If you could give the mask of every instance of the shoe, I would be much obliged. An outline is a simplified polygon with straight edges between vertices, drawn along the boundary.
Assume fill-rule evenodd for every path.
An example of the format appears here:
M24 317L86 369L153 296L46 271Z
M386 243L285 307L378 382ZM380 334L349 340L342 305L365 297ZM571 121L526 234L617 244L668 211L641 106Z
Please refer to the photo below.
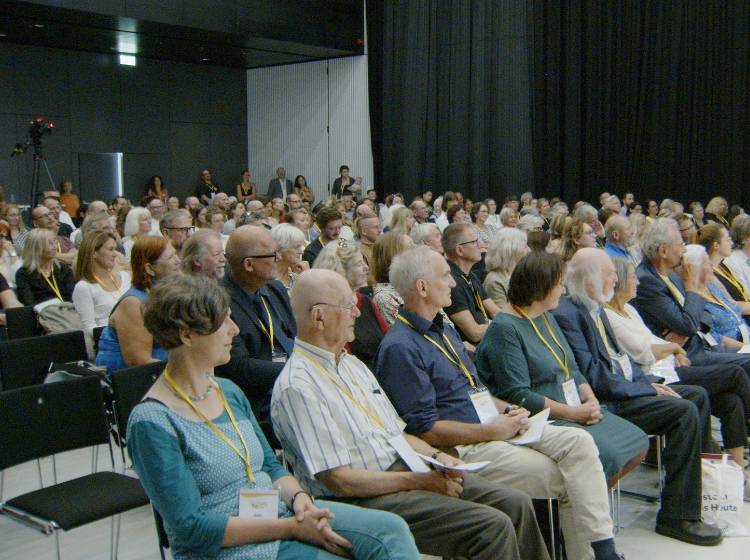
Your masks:
M719 528L712 525L699 521L675 520L677 521L658 521L655 530L659 534L692 544L703 546L711 546L719 544L722 540L722 534Z

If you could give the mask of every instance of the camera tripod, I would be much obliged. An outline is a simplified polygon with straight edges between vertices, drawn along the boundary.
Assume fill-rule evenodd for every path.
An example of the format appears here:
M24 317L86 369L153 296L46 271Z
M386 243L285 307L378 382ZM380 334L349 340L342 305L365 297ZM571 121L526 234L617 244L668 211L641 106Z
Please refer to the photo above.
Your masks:
M41 168L43 167L49 180L50 190L55 190L54 181L48 166L46 160L41 153L35 153L33 157L32 178L31 182L32 186L31 195L31 201L30 203L32 210L36 204L39 192L39 186L41 175Z

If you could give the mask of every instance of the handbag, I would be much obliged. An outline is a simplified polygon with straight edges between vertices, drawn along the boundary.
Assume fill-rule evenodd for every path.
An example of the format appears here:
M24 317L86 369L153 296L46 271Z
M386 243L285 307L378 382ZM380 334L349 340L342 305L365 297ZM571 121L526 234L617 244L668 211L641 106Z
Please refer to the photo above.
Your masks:
M95 360L94 343L92 335L85 330L81 319L73 303L55 300L51 302L45 302L36 306L38 322L47 334L75 331L83 331L87 355L90 360Z
M750 531L742 524L742 515L744 488L745 481L742 467L738 465L726 454L701 454L702 476L702 517L704 522L713 524L720 528L724 537L741 537L750 536Z

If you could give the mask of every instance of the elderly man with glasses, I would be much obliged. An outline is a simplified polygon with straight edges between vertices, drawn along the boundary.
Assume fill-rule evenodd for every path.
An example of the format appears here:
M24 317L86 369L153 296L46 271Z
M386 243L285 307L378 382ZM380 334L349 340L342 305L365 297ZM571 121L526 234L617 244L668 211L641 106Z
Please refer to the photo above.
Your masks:
M219 369L220 375L231 379L245 392L262 424L268 417L268 406L270 399L270 392L277 377L292 352L296 333L296 326L286 288L277 278L278 247L268 230L260 226L239 226L230 236L226 246L226 258L229 269L222 282L230 297L232 318L241 331L233 340L230 361Z
M189 212L183 209L178 209L167 212L161 219L159 223L159 227L162 235L172 243L178 253L181 253L183 245L194 231L195 229L192 223L192 218Z

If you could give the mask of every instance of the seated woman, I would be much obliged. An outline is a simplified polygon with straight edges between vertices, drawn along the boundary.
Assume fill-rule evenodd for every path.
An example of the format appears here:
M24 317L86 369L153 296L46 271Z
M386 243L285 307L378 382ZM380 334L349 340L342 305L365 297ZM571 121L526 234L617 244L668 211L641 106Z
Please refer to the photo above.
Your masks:
M180 273L180 260L171 243L162 237L144 236L136 241L133 247L131 257L131 268L132 278L131 287L122 296L112 310L108 323L101 335L95 364L106 366L108 373L124 368L167 359L167 352L157 344L144 326L141 304L146 298L150 289L164 278Z
M486 202L479 202L473 205L470 215L472 221L477 231L478 236L485 245L489 244L497 229L496 227L489 222L489 208Z
M35 228L29 232L22 254L23 266L16 271L16 288L19 300L25 305L36 305L43 302L56 299L62 302L70 302L72 297L75 284L75 279L71 268L67 265L56 260L57 245L55 233L47 229Z
M372 248L372 274L376 283L373 288L373 300L389 326L395 322L398 309L403 304L403 300L394 287L390 284L389 277L390 266L393 258L413 245L411 238L405 235L389 232L378 237Z
M563 232L561 253L562 257L565 262L569 261L578 250L583 247L596 247L596 235L593 229L590 225L579 218L574 218L566 224Z
M298 275L309 268L309 263L301 258L306 246L304 233L296 227L290 224L282 223L272 228L271 235L278 246L276 266L277 270L277 279L282 282L289 292L290 292Z
M314 268L318 268L332 270L342 275L348 282L357 297L357 307L361 313L355 318L354 329L355 340L347 344L347 349L365 363L374 372L374 359L379 345L388 330L388 324L373 301L359 290L367 286L369 269L357 245L344 240L340 240L326 245L314 262Z
M76 265L76 276L79 280L75 286L72 297L76 310L80 316L85 332L91 335L95 327L106 326L112 309L130 286L130 275L124 271L118 271L116 266L118 256L116 236L111 231L101 230L90 230L83 237L79 250Z
M516 265L529 251L527 243L527 233L515 228L502 228L493 237L490 242L485 259L486 270L489 271L483 283L489 297L500 307L507 305L507 292L509 279Z
M332 502L315 501L277 461L243 393L232 381L214 377L214 368L229 361L232 339L240 331L231 319L228 298L222 288L204 277L183 277L162 283L153 289L144 306L143 323L157 344L169 350L169 361L164 371L130 415L127 431L128 447L135 469L152 503L163 519L175 560L206 558L245 560L262 559L332 559L348 553L355 558L382 559L414 559L420 557L406 523L398 515ZM254 509L263 500L269 502L271 507Z
M137 240L150 234L151 230L151 214L148 209L141 207L135 207L130 210L126 216L123 231L123 236L122 241L126 257L130 258L133 245Z
M733 242L726 228L715 223L711 223L700 228L697 235L697 242L704 247L709 257L714 274L715 281L724 286L725 292L737 307L742 311L742 315L750 315L750 286L745 286L724 261L732 255Z
M18 300L14 292L9 285L5 277L0 274L0 325L6 325L5 309L20 307L23 305Z
M409 207L401 207L391 211L391 219L388 231L404 235L409 235L413 226L415 223L413 212Z
M636 309L627 302L636 297L637 278L633 264L624 259L614 258L617 280L614 296L605 310L619 348L630 356L644 371L664 378L667 384L677 382L704 387L709 394L712 414L720 419L724 447L739 465L743 465L743 453L747 435L747 422L750 418L750 382L742 368L730 365L718 372L708 373L702 368L684 368L691 365L682 346L662 339L652 333L645 324Z
M563 260L557 255L538 251L531 253L519 262L511 275L508 292L509 305L503 308L494 318L477 350L477 367L480 377L493 394L499 398L526 408L534 414L545 408L550 408L550 417L557 425L576 426L589 432L597 443L601 462L610 486L640 463L648 447L648 440L644 432L629 422L601 408L590 386L579 370L572 351L564 334L549 311L556 308L563 291Z

